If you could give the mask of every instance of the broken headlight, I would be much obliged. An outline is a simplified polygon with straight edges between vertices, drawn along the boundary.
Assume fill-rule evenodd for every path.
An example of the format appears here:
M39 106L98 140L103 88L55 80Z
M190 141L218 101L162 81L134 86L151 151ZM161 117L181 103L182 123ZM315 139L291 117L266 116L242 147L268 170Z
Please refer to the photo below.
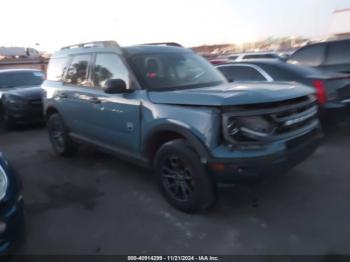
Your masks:
M224 136L227 141L233 144L238 143L261 142L267 141L272 134L273 134L274 128L273 124L267 119L262 116L242 116L238 117L225 115L223 120L223 124Z

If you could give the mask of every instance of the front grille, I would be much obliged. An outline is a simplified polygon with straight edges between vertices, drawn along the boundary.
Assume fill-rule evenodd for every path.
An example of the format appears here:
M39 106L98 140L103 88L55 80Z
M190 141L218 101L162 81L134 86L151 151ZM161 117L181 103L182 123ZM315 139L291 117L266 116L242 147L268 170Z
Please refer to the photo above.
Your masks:
M29 102L32 107L36 107L39 108L43 106L43 103L41 99L36 99L34 100L30 100Z
M317 113L318 109L317 105L313 104L307 104L307 105L291 109L274 114L270 115L272 120L276 126L275 133L277 135L286 134L284 133L292 132L311 124L317 120Z

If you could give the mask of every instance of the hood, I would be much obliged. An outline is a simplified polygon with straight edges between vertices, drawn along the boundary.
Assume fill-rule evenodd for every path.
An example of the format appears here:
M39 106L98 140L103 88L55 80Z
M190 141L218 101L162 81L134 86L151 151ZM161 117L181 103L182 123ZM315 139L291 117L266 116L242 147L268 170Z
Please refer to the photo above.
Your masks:
M20 97L27 100L33 100L40 99L41 97L41 87L39 86L32 86L28 87L16 87L8 89L0 89L0 99L2 96L2 94L12 94L16 96Z
M170 104L189 105L212 106L225 106L242 105L275 102L296 98L314 93L314 90L304 85L292 82L250 82L241 83L237 82L213 87L167 91L150 91L149 94L150 99L153 103Z

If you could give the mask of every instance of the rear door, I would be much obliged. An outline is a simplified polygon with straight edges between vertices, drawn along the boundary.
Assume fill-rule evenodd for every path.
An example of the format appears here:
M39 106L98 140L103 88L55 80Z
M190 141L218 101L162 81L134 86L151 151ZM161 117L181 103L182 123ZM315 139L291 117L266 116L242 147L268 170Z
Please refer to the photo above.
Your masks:
M95 132L94 128L91 124L90 119L94 109L94 101L95 91L92 87L89 71L91 66L92 58L91 52L86 54L80 54L72 56L70 62L63 80L63 87L57 95L56 101L59 101L59 110L63 116L65 123L69 126L70 131L81 136L92 138Z
M324 66L323 66L325 70L336 72L345 73L349 73L350 75L350 41L342 41L338 42L330 43L328 48L327 57Z

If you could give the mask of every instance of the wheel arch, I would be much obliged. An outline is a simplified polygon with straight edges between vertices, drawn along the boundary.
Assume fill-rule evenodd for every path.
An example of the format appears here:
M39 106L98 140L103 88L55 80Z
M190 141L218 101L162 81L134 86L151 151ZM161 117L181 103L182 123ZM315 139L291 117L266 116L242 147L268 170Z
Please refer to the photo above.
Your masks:
M153 166L154 157L156 153L163 144L172 140L181 138L186 140L199 156L201 160L201 162L206 163L210 157L210 155L207 148L204 144L191 130L191 129L183 125L176 123L165 123L155 127L151 129L145 137L142 149L143 154L147 157Z
M52 106L53 105L48 105L45 110L44 112L46 121L47 121L52 114L59 113L59 112L56 107Z

